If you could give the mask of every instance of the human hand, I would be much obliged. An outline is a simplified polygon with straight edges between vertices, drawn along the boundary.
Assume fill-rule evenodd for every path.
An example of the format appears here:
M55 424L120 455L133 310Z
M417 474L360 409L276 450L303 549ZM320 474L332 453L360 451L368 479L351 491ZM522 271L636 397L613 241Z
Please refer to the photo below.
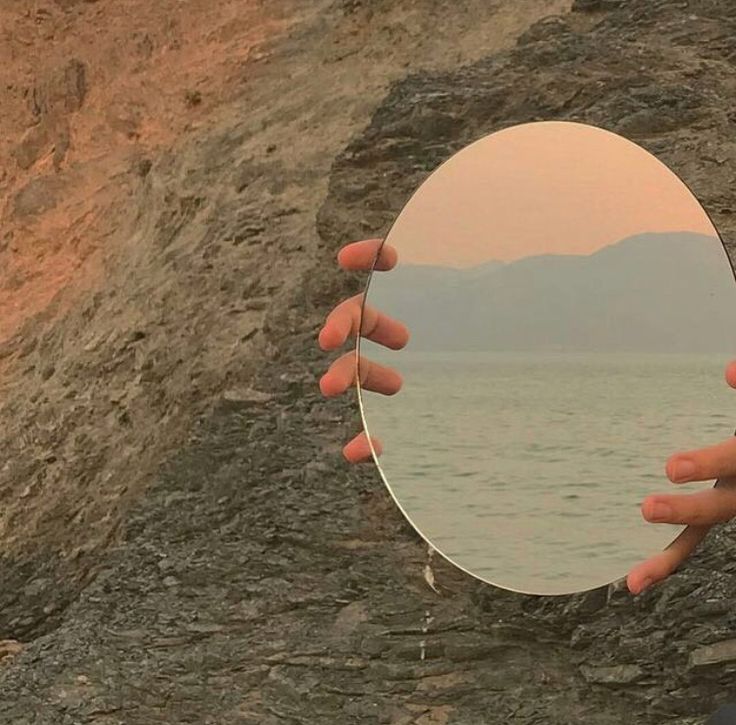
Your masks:
M318 338L321 349L329 351L341 348L349 338L356 338L360 324L362 337L394 350L403 349L409 340L409 332L404 325L366 304L362 314L363 319L361 324L361 308L365 294L361 293L338 304L329 314ZM347 244L338 254L338 262L343 269L353 271L370 271L373 267L377 251L381 247L380 256L375 266L376 271L387 271L396 266L398 259L396 250L376 239ZM388 367L380 365L361 356L359 365L362 389L389 395L397 393L401 389L402 379L398 372ZM321 392L328 397L340 395L356 382L355 351L346 353L334 361L320 381ZM371 460L371 449L364 431L351 440L343 449L343 454L348 461L355 463ZM371 442L376 453L380 455L382 448L379 440L371 436Z
M670 575L685 561L705 537L714 524L728 521L736 516L736 436L721 443L701 449L678 453L670 457L666 464L666 475L673 484L679 485L690 482L717 480L715 487L687 495L657 494L649 496L643 501L641 509L644 519L652 523L684 524L688 526L667 549L633 568L627 578L628 589L636 595ZM736 360L727 366L725 376L730 387L736 388Z

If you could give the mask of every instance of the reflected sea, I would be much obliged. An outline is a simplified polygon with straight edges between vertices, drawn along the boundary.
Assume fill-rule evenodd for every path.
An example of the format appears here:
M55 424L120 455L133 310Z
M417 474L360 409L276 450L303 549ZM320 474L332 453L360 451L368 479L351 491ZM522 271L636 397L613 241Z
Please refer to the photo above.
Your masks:
M363 393L368 431L383 442L382 468L400 505L420 532L455 563L481 577L511 589L555 593L604 584L625 575L633 564L665 547L682 527L644 523L639 508L643 497L654 492L689 493L705 485L673 486L664 475L665 460L671 453L717 442L734 433L736 393L727 387L722 373L730 356L556 353L447 353L393 352L372 348L361 353L400 370L405 385L395 397Z

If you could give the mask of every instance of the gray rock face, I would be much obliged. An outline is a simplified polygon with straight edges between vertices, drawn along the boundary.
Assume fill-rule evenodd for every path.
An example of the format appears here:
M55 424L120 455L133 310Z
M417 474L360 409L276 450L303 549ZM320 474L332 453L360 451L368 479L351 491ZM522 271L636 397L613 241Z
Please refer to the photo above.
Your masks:
M351 468L339 459L339 443L358 429L354 400L324 401L315 384L326 363L313 338L324 314L340 295L360 290L361 279L336 273L333 254L347 240L383 232L416 185L442 160L475 138L513 123L542 119L582 120L629 134L676 169L705 203L728 242L735 229L733 178L736 116L726 100L735 94L736 10L730 2L577 2L579 13L540 22L524 34L516 48L448 73L415 73L393 87L368 124L334 162L317 220L318 242L306 243L317 209L309 205L309 225L298 226L299 212L279 192L286 184L321 189L313 158L290 149L261 172L258 195L214 201L200 215L164 214L147 230L159 256L167 258L177 279L191 270L191 248L209 265L217 263L213 246L259 251L252 287L271 303L253 338L251 328L238 332L267 352L256 376L222 381L223 402L193 425L189 439L120 521L116 542L81 579L74 561L39 545L34 557L3 560L0 599L0 723L95 723L137 725L156 723L475 725L494 723L693 724L734 693L730 643L736 636L736 544L731 526L719 528L682 571L640 598L605 589L574 597L539 598L511 595L477 583L427 554L425 546L404 522L371 468ZM183 164L151 172L146 178L184 198L243 183L227 172L252 128L235 125L204 145L195 174ZM272 124L295 122L295 130L321 125L312 104L281 109ZM189 313L205 337L215 318L197 317L200 306L221 304L216 288ZM439 2L415 3L416 15L397 37L444 7ZM301 275L298 286L260 287L277 278L276 265ZM230 283L242 295L243 279L234 273L217 279L217 290ZM291 53L320 45L314 35L292 41ZM176 359L155 374L170 377L185 363ZM331 10L359 13L363 4L352 0ZM392 3L376 3L371 13L389 13ZM437 592L426 585L429 565Z
M586 681L592 684L617 685L629 685L641 679L643 674L641 668L637 665L617 665L609 667L601 667L585 666L581 667L581 672Z
M695 650L691 653L689 663L692 668L699 668L720 665L724 670L727 669L733 670L736 666L736 640L732 639L714 643L710 645L706 645Z

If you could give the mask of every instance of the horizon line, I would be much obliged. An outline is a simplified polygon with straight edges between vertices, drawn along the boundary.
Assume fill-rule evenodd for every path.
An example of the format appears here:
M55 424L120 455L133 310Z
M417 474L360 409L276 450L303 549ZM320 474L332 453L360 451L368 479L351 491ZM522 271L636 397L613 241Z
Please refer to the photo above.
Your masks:
M546 257L571 257L584 258L591 257L605 250L641 236L688 235L717 240L724 247L724 253L728 254L722 239L718 233L712 235L690 230L682 230L678 231L654 232L642 232L625 237L597 249L587 254L571 253L556 253L552 252L540 254L533 254L505 260L497 259L489 259L483 263L466 266L457 266L419 262L403 261L399 250L398 268L403 264L418 267L426 267L440 269L450 269L458 271L470 271L494 263L500 265L511 264L522 260Z

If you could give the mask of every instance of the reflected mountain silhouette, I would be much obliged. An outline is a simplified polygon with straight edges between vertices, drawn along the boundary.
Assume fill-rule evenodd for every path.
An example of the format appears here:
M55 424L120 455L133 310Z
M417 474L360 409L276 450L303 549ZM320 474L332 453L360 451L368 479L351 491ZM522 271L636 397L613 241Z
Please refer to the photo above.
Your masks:
M413 335L408 349L428 351L566 351L706 353L734 354L734 331L732 327L736 295L733 273L721 242L714 237L685 232L635 235L588 255L546 255L529 257L506 263L494 261L468 269L400 263L391 273L373 275L368 292L368 302L407 324Z

